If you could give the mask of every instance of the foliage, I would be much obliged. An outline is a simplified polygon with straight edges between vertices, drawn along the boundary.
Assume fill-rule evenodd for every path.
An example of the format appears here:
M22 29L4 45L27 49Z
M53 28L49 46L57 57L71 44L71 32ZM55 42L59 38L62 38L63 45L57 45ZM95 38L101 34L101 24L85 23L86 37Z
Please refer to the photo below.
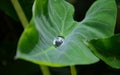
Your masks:
M11 1L13 0L0 0L0 14L1 18L0 23L0 34L1 32L0 38L1 42L0 43L0 74L5 75L11 74L14 75L35 75L37 74L42 75L41 72L42 70L46 75L46 71L47 67L42 66L40 72L39 67L39 66L35 64L21 60L14 60L14 58L16 51L17 44L19 37L20 37L18 48L21 48L16 52L21 55L17 57L22 59L30 61L41 65L41 63L38 63L30 58L36 53L40 54L41 46L39 46L40 50L36 50L39 45L44 42L51 40L51 42L46 44L45 44L43 48L47 48L45 45L51 46L57 51L49 52L51 51L46 52L46 50L43 50L43 55L39 54L37 60L38 59L42 56L46 57L45 53L49 54L49 55L53 56L52 58L58 58L58 57L55 56L60 56L62 57L56 60L59 62L55 61L55 62L48 57L50 60L48 64L47 60L45 58L46 63L43 65L56 66L72 66L69 68L70 67L60 67L62 68L54 67L49 67L51 74L54 75L76 75L75 68L75 67L70 65L79 65L77 66L76 66L78 75L88 74L93 75L119 75L120 71L112 68L116 68L118 69L120 68L119 61L119 49L120 51L119 43L120 45L119 38L120 38L119 34L117 35L113 35L115 30L115 33L119 33L119 20L119 10L120 0L116 0L116 1L118 8L116 28L115 28L114 27L116 19L116 11L115 2L112 3L113 0L96 0L98 1L92 0L66 0L66 1L60 0L64 3L62 3L58 0L53 0L59 2L59 4L53 3L48 2L48 0L40 0L41 2L38 1L38 3L34 3L34 10L32 13L32 8L33 2L36 0L19 0L19 2L23 10L22 12L25 13L26 18L29 22L32 16L32 19L28 26L24 31L21 37L20 38L21 31L22 33L23 29L20 22L19 17L20 16L16 15L22 11L18 10L17 13ZM63 38L64 36L64 43L60 46L58 47L53 45L53 41L59 34ZM51 34L43 36L45 32L50 33L53 33L52 37L49 37ZM93 4L90 8L86 14L86 11L93 1L94 2ZM80 62L79 59L82 60L86 60L86 61L81 64L81 60ZM57 26L61 27L61 28L58 33L58 31ZM65 1L71 2L74 6L74 7L70 4ZM65 8L70 10L67 13L64 7L65 5ZM60 14L60 18L54 13L56 13ZM110 10L106 9L102 9L106 7L110 8ZM77 22L74 20L80 21L82 18L83 20L81 22ZM49 39L42 41L40 41L47 38L48 36ZM96 63L100 58L102 60L97 63ZM84 51L83 48L87 48L88 49ZM60 60L65 61L61 63L62 62L59 63ZM68 26L72 27L68 30ZM95 56L96 60L95 59L91 61ZM58 63L56 64L51 64L51 62L54 63ZM51 7L49 6L53 7L51 9L47 9ZM51 26L47 28L48 25L52 25ZM65 56L65 54L69 54L68 56ZM85 14L86 15L84 19L83 19L83 18ZM43 26L42 28L42 24L46 24ZM43 30L45 26L46 30ZM92 54L93 58L92 56L87 54ZM53 30L54 33L50 32ZM70 61L71 61L73 62L68 62L69 59ZM104 61L106 64L103 63L102 61ZM105 2L101 3L103 2L101 1L107 1ZM84 65L86 64L91 64L89 65ZM73 55L75 56L71 55L70 54L75 54ZM76 61L72 61L73 60L78 60ZM70 69L71 69L71 74L70 73ZM63 30L62 28L61 26L63 26ZM64 58L65 60L61 60ZM88 58L91 60L87 60ZM39 60L40 62L43 60ZM59 54L57 55L56 52ZM71 57L70 59L67 58ZM110 66L105 65L107 64ZM42 8L47 8L45 9ZM105 17L103 18L100 17ZM66 42L67 39L67 44ZM64 49L61 48L66 48Z
M63 0L59 1L55 0L36 0L33 7L33 17L32 21L34 21L33 25L35 26L36 30L36 31L30 30L33 29L33 26L28 27L24 32L19 42L17 56L17 58L21 58L35 63L40 65L57 66L67 66L81 64L89 64L97 62L99 60L90 50L86 44L88 40L96 39L100 38L104 38L112 36L114 34L114 30L116 18L116 5L114 0L109 1L107 0L99 0L94 3L91 7L86 14L85 18L80 22L78 22L74 21L72 16L74 11L72 6L70 4ZM61 46L56 48L53 44L53 41L56 36L62 36L65 38L64 42ZM102 3L102 7L101 5ZM61 12L62 10L62 14Z
M90 42L93 46L95 49L92 49L93 51L96 55L97 56L102 60L109 65L114 68L120 68L120 49L119 44L120 46L120 35L117 35L113 36L109 38L102 39L92 40Z

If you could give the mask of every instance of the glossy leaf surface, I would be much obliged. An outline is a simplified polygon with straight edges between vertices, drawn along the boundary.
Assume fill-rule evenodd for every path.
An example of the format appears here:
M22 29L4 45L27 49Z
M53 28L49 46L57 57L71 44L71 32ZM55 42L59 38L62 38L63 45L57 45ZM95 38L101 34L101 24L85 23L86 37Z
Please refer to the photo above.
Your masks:
M17 54L17 57L20 58L39 64L51 66L67 66L81 64L91 64L96 62L99 60L91 51L86 44L87 40L97 39L100 38L104 38L112 36L114 31L114 27L116 19L116 7L115 0L97 0L91 7L86 14L85 18L81 22L77 22L73 20L73 16L74 10L73 6L63 0L36 0L33 7L33 18L32 22L34 22L33 24L24 31L22 36L19 42ZM53 44L53 40L59 36L65 37L64 38L64 43L58 47L55 47Z

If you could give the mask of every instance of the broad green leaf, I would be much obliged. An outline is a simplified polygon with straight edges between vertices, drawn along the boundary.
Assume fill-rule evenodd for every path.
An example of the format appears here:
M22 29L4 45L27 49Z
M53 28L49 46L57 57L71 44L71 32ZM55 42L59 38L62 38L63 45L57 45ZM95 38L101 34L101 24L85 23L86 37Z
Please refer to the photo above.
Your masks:
M63 66L67 66L81 64L81 65L86 64L91 64L97 62L99 59L94 55L86 44L87 40L97 39L100 38L104 38L112 36L114 31L114 27L116 19L116 7L115 0L97 0L91 7L86 14L85 18L81 22L77 22L73 20L73 16L74 10L73 6L63 0L36 0L33 7L33 25L35 25L34 30L35 30L36 27L36 31L30 30L29 31L29 27L25 30L19 42L17 54L17 57L20 58L39 64L51 66L56 66L58 67ZM58 47L55 47L53 44L53 40L59 36L65 37L64 38L64 43ZM26 34L27 32L27 36Z
M33 20L32 19L28 27L25 29L23 34L22 35L20 40L19 41L20 45L19 43L19 48L23 53L27 53L34 48L34 47L39 40L37 39L39 39L38 32L35 27L34 24Z
M90 41L91 45L96 49L92 49L92 50L96 56L97 56L107 64L114 68L120 68L120 35L115 35L109 38L104 39L92 40Z

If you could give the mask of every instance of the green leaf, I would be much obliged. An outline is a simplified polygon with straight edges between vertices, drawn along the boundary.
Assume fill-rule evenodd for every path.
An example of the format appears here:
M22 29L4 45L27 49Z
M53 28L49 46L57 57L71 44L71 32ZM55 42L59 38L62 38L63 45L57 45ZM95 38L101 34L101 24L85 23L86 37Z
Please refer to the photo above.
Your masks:
M33 25L35 25L36 31L37 33L31 30L31 33L28 28L25 30L19 42L17 54L17 57L20 58L39 64L51 66L56 66L58 67L63 66L67 66L81 64L81 65L86 64L91 64L96 62L99 60L91 51L86 44L87 42L87 40L91 40L97 38L104 38L109 37L113 35L116 18L116 7L115 0L97 0L91 7L88 11L83 21L79 22L74 21L73 18L74 9L72 5L63 0L36 0L33 7L33 21L34 21ZM53 40L59 36L65 37L64 38L64 43L58 47L54 46L53 44ZM26 36L26 32L30 33L28 34Z
M92 50L96 56L97 56L107 64L114 68L120 68L120 35L115 35L109 38L104 39L92 40L90 41L91 45L96 49L92 49Z
M24 32L21 37L19 41L20 45L19 43L19 48L21 51L21 52L25 53L29 53L31 49L32 50L36 44L39 40L37 39L39 39L38 32L35 27L34 24L33 20L31 20L30 24L24 31Z

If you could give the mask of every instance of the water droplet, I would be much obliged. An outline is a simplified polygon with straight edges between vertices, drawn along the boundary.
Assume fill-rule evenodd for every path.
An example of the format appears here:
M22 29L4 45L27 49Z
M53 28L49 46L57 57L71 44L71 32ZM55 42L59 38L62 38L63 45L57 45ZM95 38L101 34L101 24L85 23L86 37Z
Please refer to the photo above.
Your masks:
M56 37L53 41L53 45L57 47L58 47L64 43L64 38L61 36Z

